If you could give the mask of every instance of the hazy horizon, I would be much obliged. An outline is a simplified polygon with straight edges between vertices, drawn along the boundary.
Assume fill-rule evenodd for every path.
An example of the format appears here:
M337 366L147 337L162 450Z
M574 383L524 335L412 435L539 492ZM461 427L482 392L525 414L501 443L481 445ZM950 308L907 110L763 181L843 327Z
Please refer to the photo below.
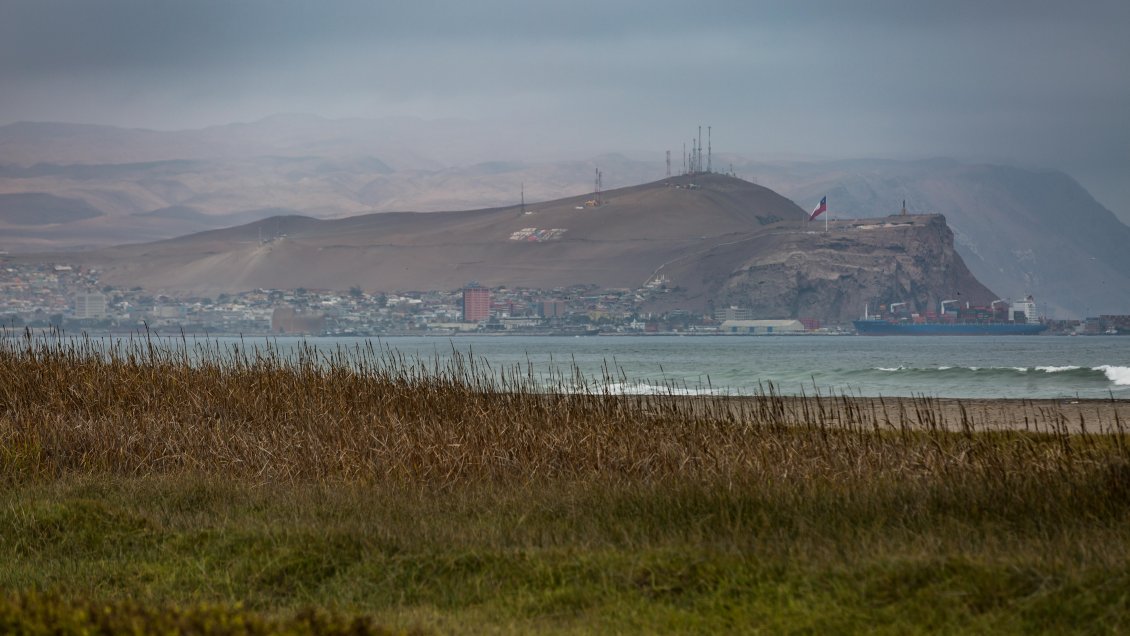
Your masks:
M1123 66L1130 57L1130 4L1101 0L1066 6L1056 2L918 3L871 0L848 5L830 0L807 0L788 4L718 1L694 4L660 1L605 4L587 0L553 7L504 0L405 6L349 0L320 3L204 0L190 3L155 3L143 0L32 2L7 2L0 35L0 125L21 121L57 121L174 131L258 120L281 113L309 114L329 119L411 117L427 120L456 119L509 130L549 155L577 157L613 152L678 152L698 124L713 126L716 151L763 157L818 159L947 157L1064 170L1125 222L1130 217L1130 121L1130 82ZM499 161L516 151L499 145Z

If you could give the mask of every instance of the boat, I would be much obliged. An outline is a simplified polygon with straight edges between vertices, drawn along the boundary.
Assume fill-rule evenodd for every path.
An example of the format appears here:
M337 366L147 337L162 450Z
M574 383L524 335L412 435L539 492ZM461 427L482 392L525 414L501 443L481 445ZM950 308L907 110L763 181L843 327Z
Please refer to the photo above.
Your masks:
M1031 324L1027 323L998 322L976 323L953 323L931 322L918 323L908 322L893 322L882 319L853 320L853 326L860 335L891 335L930 336L953 335L969 336L976 335L1036 335L1046 330L1048 326L1042 323Z
M908 303L892 303L889 308L882 305L883 314L872 316L865 307L864 318L852 322L857 333L863 335L889 336L894 335L917 336L932 336L1037 335L1047 330L1048 325L1035 318L1035 301L1029 296L1022 301L1010 304L1002 300L995 301L988 307L969 307L946 311L946 304L957 304L954 300L942 301L940 314L929 313L924 316L907 312Z

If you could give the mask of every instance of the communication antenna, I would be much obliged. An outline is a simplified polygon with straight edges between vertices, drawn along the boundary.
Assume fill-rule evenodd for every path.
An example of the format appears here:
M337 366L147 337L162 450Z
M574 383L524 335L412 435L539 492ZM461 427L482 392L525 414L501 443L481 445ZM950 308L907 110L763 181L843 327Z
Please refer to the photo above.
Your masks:
M526 209L524 199L524 181L521 184L521 212L524 216L526 213Z
M671 177L671 154L670 150L666 150L666 177L669 178Z
M711 174L712 170L711 155L712 155L711 134L711 126L708 126L708 135L707 158L707 163L706 172Z
M687 163L686 144L684 140L683 145L683 174L685 175L687 172Z
M701 124L698 127L698 133L697 137L696 150L695 171L696 173L701 172L702 166L702 161L701 163L702 156L701 149L702 151L701 136Z

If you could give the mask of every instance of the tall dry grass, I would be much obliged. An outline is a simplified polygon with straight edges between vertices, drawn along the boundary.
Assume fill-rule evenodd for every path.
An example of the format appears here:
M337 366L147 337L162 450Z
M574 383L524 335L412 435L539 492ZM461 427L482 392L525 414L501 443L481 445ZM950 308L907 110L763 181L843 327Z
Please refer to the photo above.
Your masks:
M689 483L733 486L744 484L831 484L850 489L868 484L947 480L1005 488L1054 480L1109 483L1130 493L1130 454L1121 422L1070 435L1057 413L1046 413L1038 432L981 432L962 406L957 421L949 421L930 397L892 402L819 394L800 399L779 396L771 385L752 397L608 395L574 370L546 389L529 367L501 369L453 350L449 357L415 360L374 344L322 351L305 344L287 356L270 346L222 345L212 342L70 339L27 335L0 339L0 465L8 477L54 476L79 473L120 475L201 474L258 482L386 482L444 488L474 484L537 484L545 480L644 484Z

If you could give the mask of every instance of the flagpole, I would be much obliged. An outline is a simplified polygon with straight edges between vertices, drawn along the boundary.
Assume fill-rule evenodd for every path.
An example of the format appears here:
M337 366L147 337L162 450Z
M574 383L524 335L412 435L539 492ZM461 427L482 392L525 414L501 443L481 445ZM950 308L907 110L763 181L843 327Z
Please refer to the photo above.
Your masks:
M824 196L816 207L809 216L809 222L815 219L815 217L821 214L825 214L825 232L828 233L828 222L826 196Z

